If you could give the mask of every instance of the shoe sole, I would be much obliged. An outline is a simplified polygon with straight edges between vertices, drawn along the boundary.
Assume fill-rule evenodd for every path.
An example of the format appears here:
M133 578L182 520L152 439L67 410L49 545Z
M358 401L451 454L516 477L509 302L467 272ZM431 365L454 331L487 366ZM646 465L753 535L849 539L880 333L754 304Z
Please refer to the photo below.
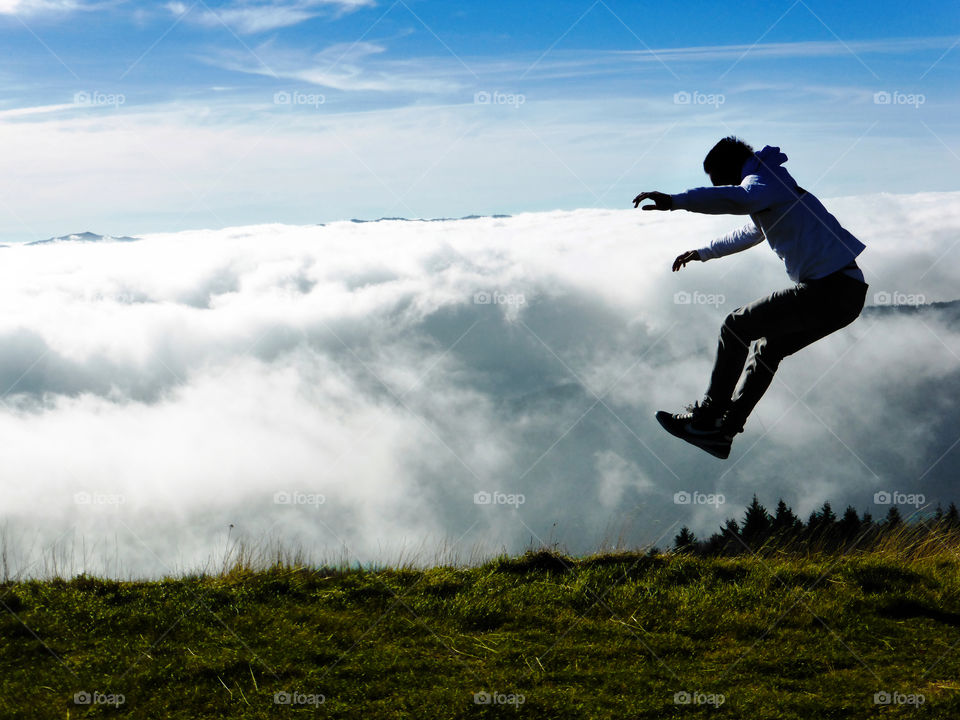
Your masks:
M657 411L656 418L663 428L672 435L679 438L692 445L720 459L728 459L730 452L730 445L720 447L707 441L698 439L696 436L687 435L677 431L669 425L669 421L673 418L671 414L665 411Z

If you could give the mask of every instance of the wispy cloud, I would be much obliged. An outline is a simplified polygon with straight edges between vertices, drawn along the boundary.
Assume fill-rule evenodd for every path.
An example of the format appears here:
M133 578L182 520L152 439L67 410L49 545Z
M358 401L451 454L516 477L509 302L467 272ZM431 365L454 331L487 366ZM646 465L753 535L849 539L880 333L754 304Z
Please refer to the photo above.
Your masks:
M80 10L98 10L116 6L118 0L109 0L97 2L82 0L0 0L0 14L19 15L68 13Z
M300 0L293 2L278 0L271 2L249 2L241 0L213 8L208 5L189 13L188 19L209 27L218 27L225 25L241 34L254 34L296 25L320 15L326 10L332 10L340 14L353 11L362 7L375 5L375 0ZM184 15L194 6L179 0L174 2L169 2L164 6L175 15Z
M956 37L900 38L845 42L837 41L804 41L773 43L761 43L754 45L712 45L681 47L671 47L643 50L611 51L614 54L653 61L700 61L736 59L746 54L754 58L802 58L839 56L848 55L852 52L858 54L893 54L914 52L920 50L945 48L956 42Z
M381 58L388 52L384 45L374 42L356 42L331 45L318 53L308 54L299 51L276 49L269 43L256 48L256 57L249 53L230 51L206 58L212 64L234 71L300 81L308 84L344 91L366 91L434 94L454 92L463 89L466 81L462 67L454 62L439 62L435 59L386 60Z
M15 108L4 110L0 110L0 119L5 118L15 118L47 113L53 113L66 110L76 110L78 106L74 103L67 103L61 104Z
M268 43L256 49L257 61L249 55L228 51L206 58L213 64L235 71L289 78L340 90L406 91L435 94L460 90L485 83L508 88L519 85L525 88L541 83L566 83L565 92L590 93L590 87L576 87L569 83L594 78L617 78L633 63L675 63L686 68L699 63L712 71L704 79L714 77L726 66L715 65L724 61L736 62L741 59L790 59L844 57L851 53L894 55L948 47L955 39L944 37L891 39L846 43L830 41L771 43L752 45L721 45L663 48L639 51L597 50L557 50L531 68L531 56L519 53L491 57L471 56L458 59L444 54L394 60L388 46L382 40L335 44L313 55ZM739 83L741 87L760 90L796 89L796 78ZM847 85L830 92L826 84L814 88L805 82L804 88L835 96L844 96L849 90Z

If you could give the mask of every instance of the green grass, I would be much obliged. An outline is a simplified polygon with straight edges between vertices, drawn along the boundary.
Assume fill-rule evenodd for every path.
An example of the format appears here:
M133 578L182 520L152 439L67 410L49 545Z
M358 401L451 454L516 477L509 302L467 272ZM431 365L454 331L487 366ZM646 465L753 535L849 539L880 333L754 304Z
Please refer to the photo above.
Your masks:
M132 717L143 718L271 718L276 717L411 718L531 717L536 718L797 718L960 717L960 554L941 546L935 552L899 554L889 549L845 557L827 554L699 558L680 555L608 554L576 559L546 550L493 560L478 566L364 570L282 567L254 570L241 564L215 576L191 576L150 582L118 581L83 577L0 584L0 715L4 718ZM75 704L77 692L124 695L122 706ZM875 705L876 692L922 695L923 705ZM317 704L276 704L273 696L284 691ZM675 703L678 691L724 703ZM473 693L496 693L501 703L477 704Z

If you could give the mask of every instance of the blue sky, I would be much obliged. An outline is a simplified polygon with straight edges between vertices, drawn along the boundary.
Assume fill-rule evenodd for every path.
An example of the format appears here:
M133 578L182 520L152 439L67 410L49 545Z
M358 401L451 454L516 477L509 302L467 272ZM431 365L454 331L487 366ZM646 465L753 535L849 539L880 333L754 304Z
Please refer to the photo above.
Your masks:
M704 182L699 161L716 138L735 132L756 146L781 145L799 182L825 196L957 189L960 145L956 124L960 70L960 6L953 2L926 3L922 14L909 4L886 2L692 2L645 6L613 0L470 4L423 1L126 2L121 0L0 0L0 34L7 59L0 72L0 241L18 241L82 230L119 234L276 222L313 223L352 217L409 216L430 217L583 207L624 207L640 189L676 191Z

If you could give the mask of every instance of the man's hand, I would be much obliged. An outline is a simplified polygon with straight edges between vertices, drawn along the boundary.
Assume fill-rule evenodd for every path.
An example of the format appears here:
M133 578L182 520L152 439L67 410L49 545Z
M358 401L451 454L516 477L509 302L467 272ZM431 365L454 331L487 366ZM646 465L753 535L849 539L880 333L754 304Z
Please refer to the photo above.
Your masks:
M672 268L673 272L677 272L689 262L694 261L700 261L701 258L697 250L692 250L681 254L674 260Z
M669 194L654 191L640 193L633 201L635 209L644 200L649 199L654 201L655 205L648 205L641 208L643 210L671 210L673 205L672 198Z

